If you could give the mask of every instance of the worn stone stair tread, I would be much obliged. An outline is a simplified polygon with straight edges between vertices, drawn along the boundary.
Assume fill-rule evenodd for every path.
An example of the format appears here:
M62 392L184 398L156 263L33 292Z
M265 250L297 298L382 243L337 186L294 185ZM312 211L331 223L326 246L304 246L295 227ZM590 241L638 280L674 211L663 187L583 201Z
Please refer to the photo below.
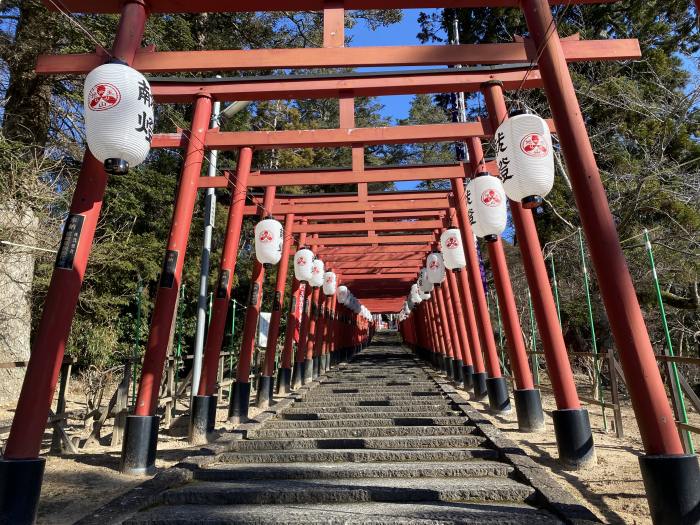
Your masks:
M470 477L474 476L485 477L497 476L506 477L513 473L513 468L505 463L494 461L476 459L467 461L451 461L426 463L414 462L391 463L387 462L338 464L334 463L316 463L307 465L283 463L273 464L242 464L218 463L210 464L196 472L195 477L200 480L212 481L270 479L337 479L360 478L401 478ZM431 480L425 480L428 485Z
M234 463L266 463L289 462L378 462L425 461L459 461L476 458L487 459L499 459L499 454L496 450L484 448L464 448L458 449L446 448L444 449L397 449L391 450L369 449L338 449L316 450L274 450L239 452L225 452L220 456L222 461Z
M282 504L309 503L344 503L368 501L400 502L451 501L482 501L522 502L534 494L533 488L507 478L493 477L472 477L447 479L431 478L428 483L425 479L413 478L383 479L379 478L296 480L254 480L223 482L194 482L182 487L171 489L161 494L158 499L165 504Z
M156 507L135 516L125 523L135 525L227 525L231 524L252 525L313 524L346 525L440 525L444 524L485 525L551 525L563 523L550 514L524 505L495 503L484 504L435 502L406 504L396 503L356 503L334 504L273 505L263 507L251 505L224 506L220 505L183 505L167 507Z
M452 426L461 427L469 425L469 419L462 416L454 415L450 416L426 415L393 415L381 418L353 418L346 413L342 413L331 418L299 420L293 420L283 419L270 421L266 424L265 429L320 428L342 428L381 427L401 427Z
M417 414L427 414L428 416L437 412L451 410L450 405L443 405L439 407L429 406L348 406L320 407L298 406L285 410L283 417L289 414L293 415L298 414L314 413L323 414L327 413L332 414L344 413L347 414L359 414L368 413L373 415L394 413L413 412Z
M283 428L273 427L248 433L248 438L259 439L292 438L338 438L342 437L361 438L396 437L408 435L417 436L455 436L472 435L476 428L463 425L439 426L396 426L368 426L356 427L334 426L323 426L308 428Z
M316 407L320 408L335 407L371 407L394 406L408 406L443 409L454 405L450 400L442 398L438 401L426 401L419 398L408 403L397 400L393 401L389 400L373 400L355 401L332 398L324 400L322 399L311 401L300 402L298 407Z
M232 445L231 450L301 450L324 449L394 449L415 448L426 449L431 448L462 447L479 447L486 443L485 438L469 434L458 436L443 435L431 436L403 436L359 438L349 437L327 438L303 438L253 439L236 441Z

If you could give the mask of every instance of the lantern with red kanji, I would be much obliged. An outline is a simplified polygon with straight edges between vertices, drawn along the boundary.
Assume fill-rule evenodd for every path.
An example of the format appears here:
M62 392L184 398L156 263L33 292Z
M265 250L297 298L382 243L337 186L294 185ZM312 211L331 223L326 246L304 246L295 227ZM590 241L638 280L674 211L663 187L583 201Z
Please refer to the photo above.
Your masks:
M547 194L551 191L554 180L554 161L551 134L546 121L537 115L521 112L511 113L511 118L504 121L496 131L496 158L500 177L506 194L511 200L522 203L524 208L534 208L540 205Z
M88 148L94 157L103 163L106 171L112 174L124 174L144 161L149 154L154 125L153 100L149 83L140 72L124 64L115 62L101 65L90 72L85 79L84 88L84 107L85 131Z

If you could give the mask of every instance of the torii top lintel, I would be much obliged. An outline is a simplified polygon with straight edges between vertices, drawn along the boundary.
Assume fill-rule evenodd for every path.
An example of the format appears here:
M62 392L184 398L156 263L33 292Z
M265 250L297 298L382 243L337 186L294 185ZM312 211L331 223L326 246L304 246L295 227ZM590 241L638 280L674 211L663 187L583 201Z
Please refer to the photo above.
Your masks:
M199 0L195 2L178 0L146 0L149 10L154 13L184 13L229 12L280 11L320 11L327 7L327 2L323 0L271 0L259 3L241 2L237 0ZM345 0L343 4L345 9L351 10L368 9L395 9L440 8L518 7L518 0ZM70 12L81 13L118 13L125 0L62 0L61 6ZM616 2L618 0L550 0L550 4L600 4ZM57 10L56 5L50 0L42 0L48 9Z

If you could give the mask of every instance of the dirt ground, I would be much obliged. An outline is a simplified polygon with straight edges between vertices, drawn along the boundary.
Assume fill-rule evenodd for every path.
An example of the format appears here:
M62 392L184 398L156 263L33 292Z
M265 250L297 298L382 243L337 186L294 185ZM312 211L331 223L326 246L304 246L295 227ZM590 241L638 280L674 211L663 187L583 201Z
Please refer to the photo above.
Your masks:
M637 459L643 450L638 430L630 405L624 404L622 414L625 437L619 440L614 433L611 411L606 411L609 432L604 432L600 407L588 406L597 453L597 465L581 471L563 470L556 459L557 453L550 413L555 407L552 394L543 390L543 402L546 413L547 427L542 433L522 434L518 432L515 412L497 416L489 415L487 404L472 401L473 406L483 414L542 465L572 493L606 523L644 525L651 524ZM108 446L112 426L106 425L103 430L101 444L81 449L81 454L56 456L48 453L51 437L50 431L45 434L45 448L42 452L47 460L38 521L39 525L57 525L70 524L144 481L143 477L124 476L118 472L120 448ZM181 401L172 428L168 431L162 428L159 438L157 468L162 469L171 466L192 453L187 442L187 405ZM84 412L85 402L78 382L73 382L68 394L68 411ZM71 420L69 430L71 435L79 434L86 438L88 433L77 420ZM6 407L0 410L0 426L10 425L13 410ZM226 406L222 403L219 407L217 421L226 420ZM251 417L255 417L260 410L251 409ZM692 414L693 423L700 419L697 414Z

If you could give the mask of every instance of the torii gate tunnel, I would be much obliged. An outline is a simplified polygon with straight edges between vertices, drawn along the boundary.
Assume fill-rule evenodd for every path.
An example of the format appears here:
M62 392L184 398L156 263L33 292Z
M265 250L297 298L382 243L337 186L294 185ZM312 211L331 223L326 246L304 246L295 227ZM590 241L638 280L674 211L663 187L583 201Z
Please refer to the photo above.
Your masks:
M640 59L638 41L559 39L550 4L595 4L611 0L303 0L269 0L260 4L218 0L181 1L169 0L61 0L64 10L79 13L121 13L121 19L110 54L145 74L218 71L406 66L463 66L451 69L293 76L182 79L174 77L151 78L155 102L194 105L191 129L153 135L152 148L182 148L184 158L134 413L128 419L121 466L123 473L153 473L158 434L157 399L174 315L194 206L200 189L212 187L231 190L232 198L200 384L192 409L191 441L202 442L212 427L216 376L243 218L247 215L273 216L285 223L285 238L257 404L269 403L289 258L295 247L309 246L373 313L396 313L429 252L437 248L441 231L451 225L460 229L463 240L474 239L466 208L464 182L478 172L498 170L483 158L482 144L507 117L504 91L544 88L551 110L550 129L557 134L571 179L573 193L645 448L640 464L653 518L661 523L664 509L676 509L680 520L699 510L700 469L695 455L685 456L613 220L569 72L567 62ZM70 210L62 245L71 245L72 262L55 267L8 441L0 466L0 522L31 523L36 513L45 463L39 451L108 179L102 164L86 151ZM502 375L473 241L465 243L467 269L454 273L399 326L405 342L489 404L493 412L511 410L507 385ZM264 11L323 11L323 48L160 52L140 45L149 13ZM347 9L510 7L522 11L530 36L508 43L429 46L344 47L344 16ZM587 411L579 403L531 210L509 202L557 406L553 416L561 462L578 468L596 460ZM312 290L295 280L277 383L283 393L312 379L365 346L375 326L317 289ZM489 118L476 122L376 128L355 127L354 97L449 92L482 92ZM209 127L213 102L313 98L339 99L339 129L223 132ZM542 428L542 405L529 368L501 239L488 245L515 384L514 398L521 432ZM364 148L375 144L466 141L470 161L438 166L365 167ZM351 147L353 164L346 169L294 171L250 171L255 149ZM233 423L247 419L250 394L249 374L266 268L255 263L230 413ZM85 74L109 59L101 52L40 57L36 69L39 74ZM368 192L369 183L448 179L450 191ZM205 151L238 150L237 170L212 177L200 176ZM276 195L278 186L332 185L357 184L356 194ZM264 194L247 195L249 188L265 188Z

